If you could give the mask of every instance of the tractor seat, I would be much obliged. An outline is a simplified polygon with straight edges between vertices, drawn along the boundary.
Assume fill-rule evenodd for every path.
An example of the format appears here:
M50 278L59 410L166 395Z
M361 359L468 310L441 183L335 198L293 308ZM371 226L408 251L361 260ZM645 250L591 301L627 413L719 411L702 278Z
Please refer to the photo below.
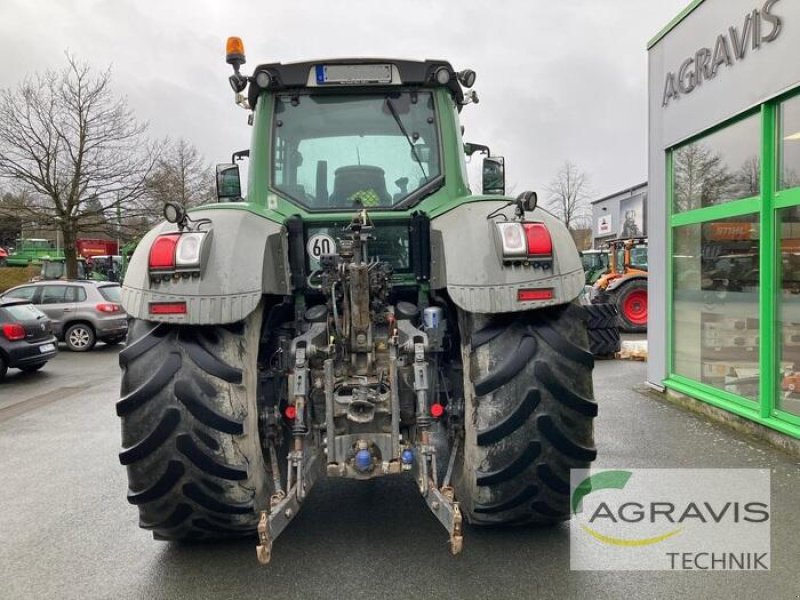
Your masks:
M339 168L335 170L333 191L330 197L331 205L340 206L359 202L366 208L379 205L389 205L392 201L386 187L384 170L380 167L364 165L354 165Z

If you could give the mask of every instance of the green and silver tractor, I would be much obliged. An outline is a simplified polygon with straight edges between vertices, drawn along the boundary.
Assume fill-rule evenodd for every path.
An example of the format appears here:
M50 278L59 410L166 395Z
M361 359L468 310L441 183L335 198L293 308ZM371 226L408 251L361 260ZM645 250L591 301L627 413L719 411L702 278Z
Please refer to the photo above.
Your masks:
M462 526L559 522L569 517L570 469L587 467L596 455L593 438L593 359L587 347L585 312L575 302L585 282L580 257L564 224L537 206L534 192L505 197L503 160L488 155L484 160L484 193L474 195L468 186L466 156L486 146L463 144L459 112L475 99L473 70L455 71L448 62L362 59L259 65L249 77L239 70L245 59L239 39L230 39L227 60L235 68L230 82L253 127L249 161L247 194L242 194L236 163L217 167L218 203L186 211L175 202L165 205L165 220L142 238L127 268L121 300L131 319L127 343L119 358L123 373L117 412L122 421L121 463L127 467L130 503L138 507L141 526L165 541L253 535L262 564L270 560L273 541L297 514L319 476L365 480L384 476L413 478L431 510L448 531L452 553L462 550Z

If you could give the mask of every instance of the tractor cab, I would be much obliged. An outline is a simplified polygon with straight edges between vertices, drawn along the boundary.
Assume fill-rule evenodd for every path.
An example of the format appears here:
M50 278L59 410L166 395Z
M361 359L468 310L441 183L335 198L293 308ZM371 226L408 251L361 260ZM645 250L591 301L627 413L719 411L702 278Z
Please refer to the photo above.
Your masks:
M238 66L244 62L229 52L228 62L234 65L235 73L230 79L240 105L253 110L252 121L259 131L267 131L263 144L234 155L233 163L217 165L217 194L220 202L244 201L236 158L250 157L250 164L268 164L268 170L249 173L248 201L260 202L260 194L266 191L265 204L271 209L292 214L299 207L303 213L342 213L342 221L348 221L354 210L365 208L373 212L407 211L429 197L467 193L465 154L472 154L462 140L457 114L465 104L478 101L474 92L464 93L464 88L474 84L475 73L469 69L457 72L446 61L415 61L384 59L343 59L288 64L276 63L258 65L250 78L239 74ZM485 193L503 194L505 190L502 156L484 158ZM456 154L457 162L448 162L444 157ZM240 93L247 87L247 99Z
M41 269L40 274L37 280L61 280L66 279L66 262L64 257L41 257ZM77 258L77 279L88 279L86 260L81 257Z
M111 281L120 281L120 275L122 268L122 255L98 255L91 258L92 269L91 278L93 279Z
M581 252L581 258L585 275L585 281L586 285L593 285L601 275L607 272L609 267L609 253L607 250L594 249Z

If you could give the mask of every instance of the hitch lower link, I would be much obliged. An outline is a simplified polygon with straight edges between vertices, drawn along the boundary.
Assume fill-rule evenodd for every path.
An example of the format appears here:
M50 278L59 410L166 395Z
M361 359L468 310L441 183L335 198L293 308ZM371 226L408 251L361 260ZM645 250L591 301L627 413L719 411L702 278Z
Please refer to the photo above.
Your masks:
M304 440L307 429L305 421L305 407L308 390L308 372L305 349L299 348L296 354L296 363L291 385L297 411L293 429L293 449L288 453L287 484L288 493L283 491L278 473L278 461L274 444L269 445L272 465L272 471L275 475L275 493L270 497L269 510L261 510L257 530L259 544L255 547L258 560L264 566L270 562L273 542L297 514L303 501L313 485L319 473L316 454L305 453Z
M421 443L417 446L421 459L418 463L418 479L420 491L431 510L450 535L450 550L453 555L459 554L463 549L462 516L459 505L454 496L454 490L450 483L460 439L455 438L448 465L441 487L437 487L435 480L438 474L436 449L430 442L430 409L428 405L428 365L425 360L423 344L415 344L414 379L414 387L417 397L417 425L421 433Z

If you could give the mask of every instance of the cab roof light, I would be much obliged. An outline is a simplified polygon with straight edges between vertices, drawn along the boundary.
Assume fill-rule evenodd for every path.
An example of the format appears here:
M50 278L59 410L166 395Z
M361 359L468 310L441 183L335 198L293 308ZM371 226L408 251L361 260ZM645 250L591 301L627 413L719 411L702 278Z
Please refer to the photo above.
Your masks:
M238 37L232 36L227 38L226 45L226 62L233 67L234 73L229 78L229 83L235 94L240 94L247 87L248 77L239 72L241 67L246 61L244 47L242 40Z
M452 77L451 71L445 66L441 66L435 70L434 75L435 81L441 85L447 85L450 81Z
M240 37L232 36L227 38L226 45L226 62L234 66L235 69L238 73L238 67L246 62L243 42Z
M272 78L269 72L265 70L260 70L256 72L254 78L256 83L259 88L264 89L268 88L272 82Z

